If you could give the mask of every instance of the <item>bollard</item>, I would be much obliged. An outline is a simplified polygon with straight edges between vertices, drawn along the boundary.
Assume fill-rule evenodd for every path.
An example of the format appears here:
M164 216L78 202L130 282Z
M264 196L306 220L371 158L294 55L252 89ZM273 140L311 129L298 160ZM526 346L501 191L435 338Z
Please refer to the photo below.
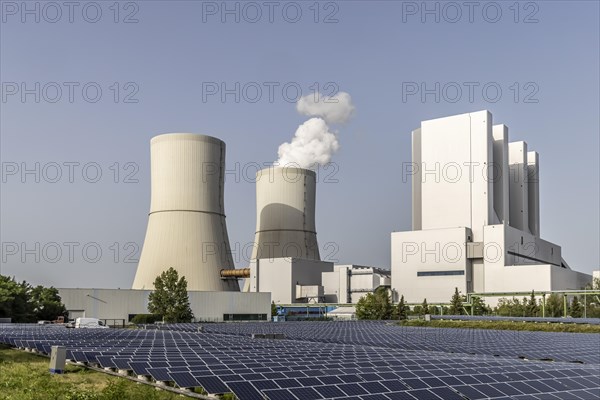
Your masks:
M51 353L49 369L51 374L60 374L64 373L66 356L66 348L63 346L51 346Z

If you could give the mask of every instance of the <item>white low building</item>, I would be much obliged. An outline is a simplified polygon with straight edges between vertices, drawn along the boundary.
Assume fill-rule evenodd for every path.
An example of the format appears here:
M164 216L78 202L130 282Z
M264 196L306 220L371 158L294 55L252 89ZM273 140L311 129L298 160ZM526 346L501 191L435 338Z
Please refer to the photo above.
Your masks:
M412 132L412 163L404 165L403 172L405 178L412 177L412 231L391 233L391 248L392 285L396 301L401 294L408 303L421 303L425 297L429 303L448 302L456 288L463 293L489 293L580 289L591 281L591 276L573 271L561 256L561 247L540 238L539 154L528 150L527 142L508 142L508 126L492 124L492 116L487 110L421 122L420 128Z
M391 284L391 274L390 270L373 267L354 265L335 265L333 272L324 272L322 275L322 282L324 291L325 303L347 304L350 303L356 304L358 300L368 293L373 293L377 288L382 287L390 288Z
M277 304L310 303L322 303L324 299L323 287L321 283L321 276L323 272L333 271L333 263L307 259L285 257L283 258L268 258L252 260L249 265L250 275L245 284L246 290L250 292L270 292L272 300Z
M60 288L59 294L69 314L69 319L74 319L78 317L90 317L108 321L108 325L119 324L119 321L127 323L137 314L148 314L148 297L151 290L120 289L96 289ZM271 317L271 298L270 293L246 293L221 291L217 292L199 291L188 291L190 305L196 321L204 321L217 322L239 320L262 320L269 321Z

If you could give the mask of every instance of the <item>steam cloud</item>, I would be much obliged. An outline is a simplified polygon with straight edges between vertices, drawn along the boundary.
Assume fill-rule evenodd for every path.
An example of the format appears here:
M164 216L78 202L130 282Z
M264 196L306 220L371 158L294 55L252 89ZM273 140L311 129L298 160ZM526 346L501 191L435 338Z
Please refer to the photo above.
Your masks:
M349 120L355 109L352 104L350 95L344 91L332 96L319 96L316 102L313 94L301 97L296 106L297 111L301 114L314 117L308 120L298 127L290 143L284 143L279 146L278 153L279 158L277 164L281 166L297 165L302 168L309 168L314 167L318 164L323 165L330 162L332 155L338 150L340 146L336 136L336 132L331 132L328 123L343 123Z

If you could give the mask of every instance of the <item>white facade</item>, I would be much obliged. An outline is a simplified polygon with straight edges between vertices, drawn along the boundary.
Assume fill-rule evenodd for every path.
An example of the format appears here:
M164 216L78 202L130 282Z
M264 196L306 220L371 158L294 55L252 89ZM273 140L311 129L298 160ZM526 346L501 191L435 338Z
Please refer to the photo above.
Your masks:
M273 258L252 260L250 264L250 277L245 281L249 292L270 292L272 300L277 304L308 303L317 303L322 302L321 274L324 272L333 271L333 263L314 260L286 257L288 258Z
M322 272L322 282L324 290L324 299L326 303L346 304L351 303L355 304L364 296L368 293L372 293L379 287L391 287L391 274L389 270L372 267L353 265L335 265L332 272Z
M220 270L234 267L225 221L224 200L225 142L209 136L189 134L165 134L154 137L151 141L151 203L147 231L132 289L152 289L155 278L162 272L173 266L181 276L185 276L190 291L240 291L236 281L220 279Z
M321 260L316 236L315 216L316 172L307 169L286 167L280 168L269 167L257 172L256 177L256 231L252 259L264 259L288 257L302 258L313 260Z
M59 294L69 313L69 318L84 317L90 317L105 320L124 320L126 324L132 315L139 314L148 314L148 297L151 291L147 290L121 289L83 289L65 288L59 289ZM231 320L240 316L257 315L267 315L266 320L270 320L271 302L270 293L213 292L201 291L190 291L188 294L192 311L196 321L209 321L220 322L224 320Z
M413 182L413 231L392 233L392 285L396 299L403 294L408 303L421 303L425 297L430 302L449 302L455 288L462 292L485 292L489 293L538 290L580 289L592 278L588 275L572 271L561 256L561 247L540 238L539 195L539 154L529 150L526 142L508 143L508 126L492 124L492 117L488 110L421 122L421 127L412 132Z

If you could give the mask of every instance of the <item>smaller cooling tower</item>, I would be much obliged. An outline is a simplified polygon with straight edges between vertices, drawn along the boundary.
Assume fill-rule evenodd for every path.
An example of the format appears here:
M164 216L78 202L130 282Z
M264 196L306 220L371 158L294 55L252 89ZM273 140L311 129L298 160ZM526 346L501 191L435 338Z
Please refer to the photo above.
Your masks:
M257 223L252 259L293 257L314 260L321 260L316 236L315 217L316 175L315 171L299 168L279 167L281 168L269 167L257 172L256 179Z
M220 270L234 267L225 221L224 200L225 142L213 137L193 134L163 134L151 139L151 204L146 235L132 289L153 289L153 282L158 275L171 267L177 270L180 276L185 276L188 283L188 290L199 291L238 291L239 287L235 281L221 279Z

